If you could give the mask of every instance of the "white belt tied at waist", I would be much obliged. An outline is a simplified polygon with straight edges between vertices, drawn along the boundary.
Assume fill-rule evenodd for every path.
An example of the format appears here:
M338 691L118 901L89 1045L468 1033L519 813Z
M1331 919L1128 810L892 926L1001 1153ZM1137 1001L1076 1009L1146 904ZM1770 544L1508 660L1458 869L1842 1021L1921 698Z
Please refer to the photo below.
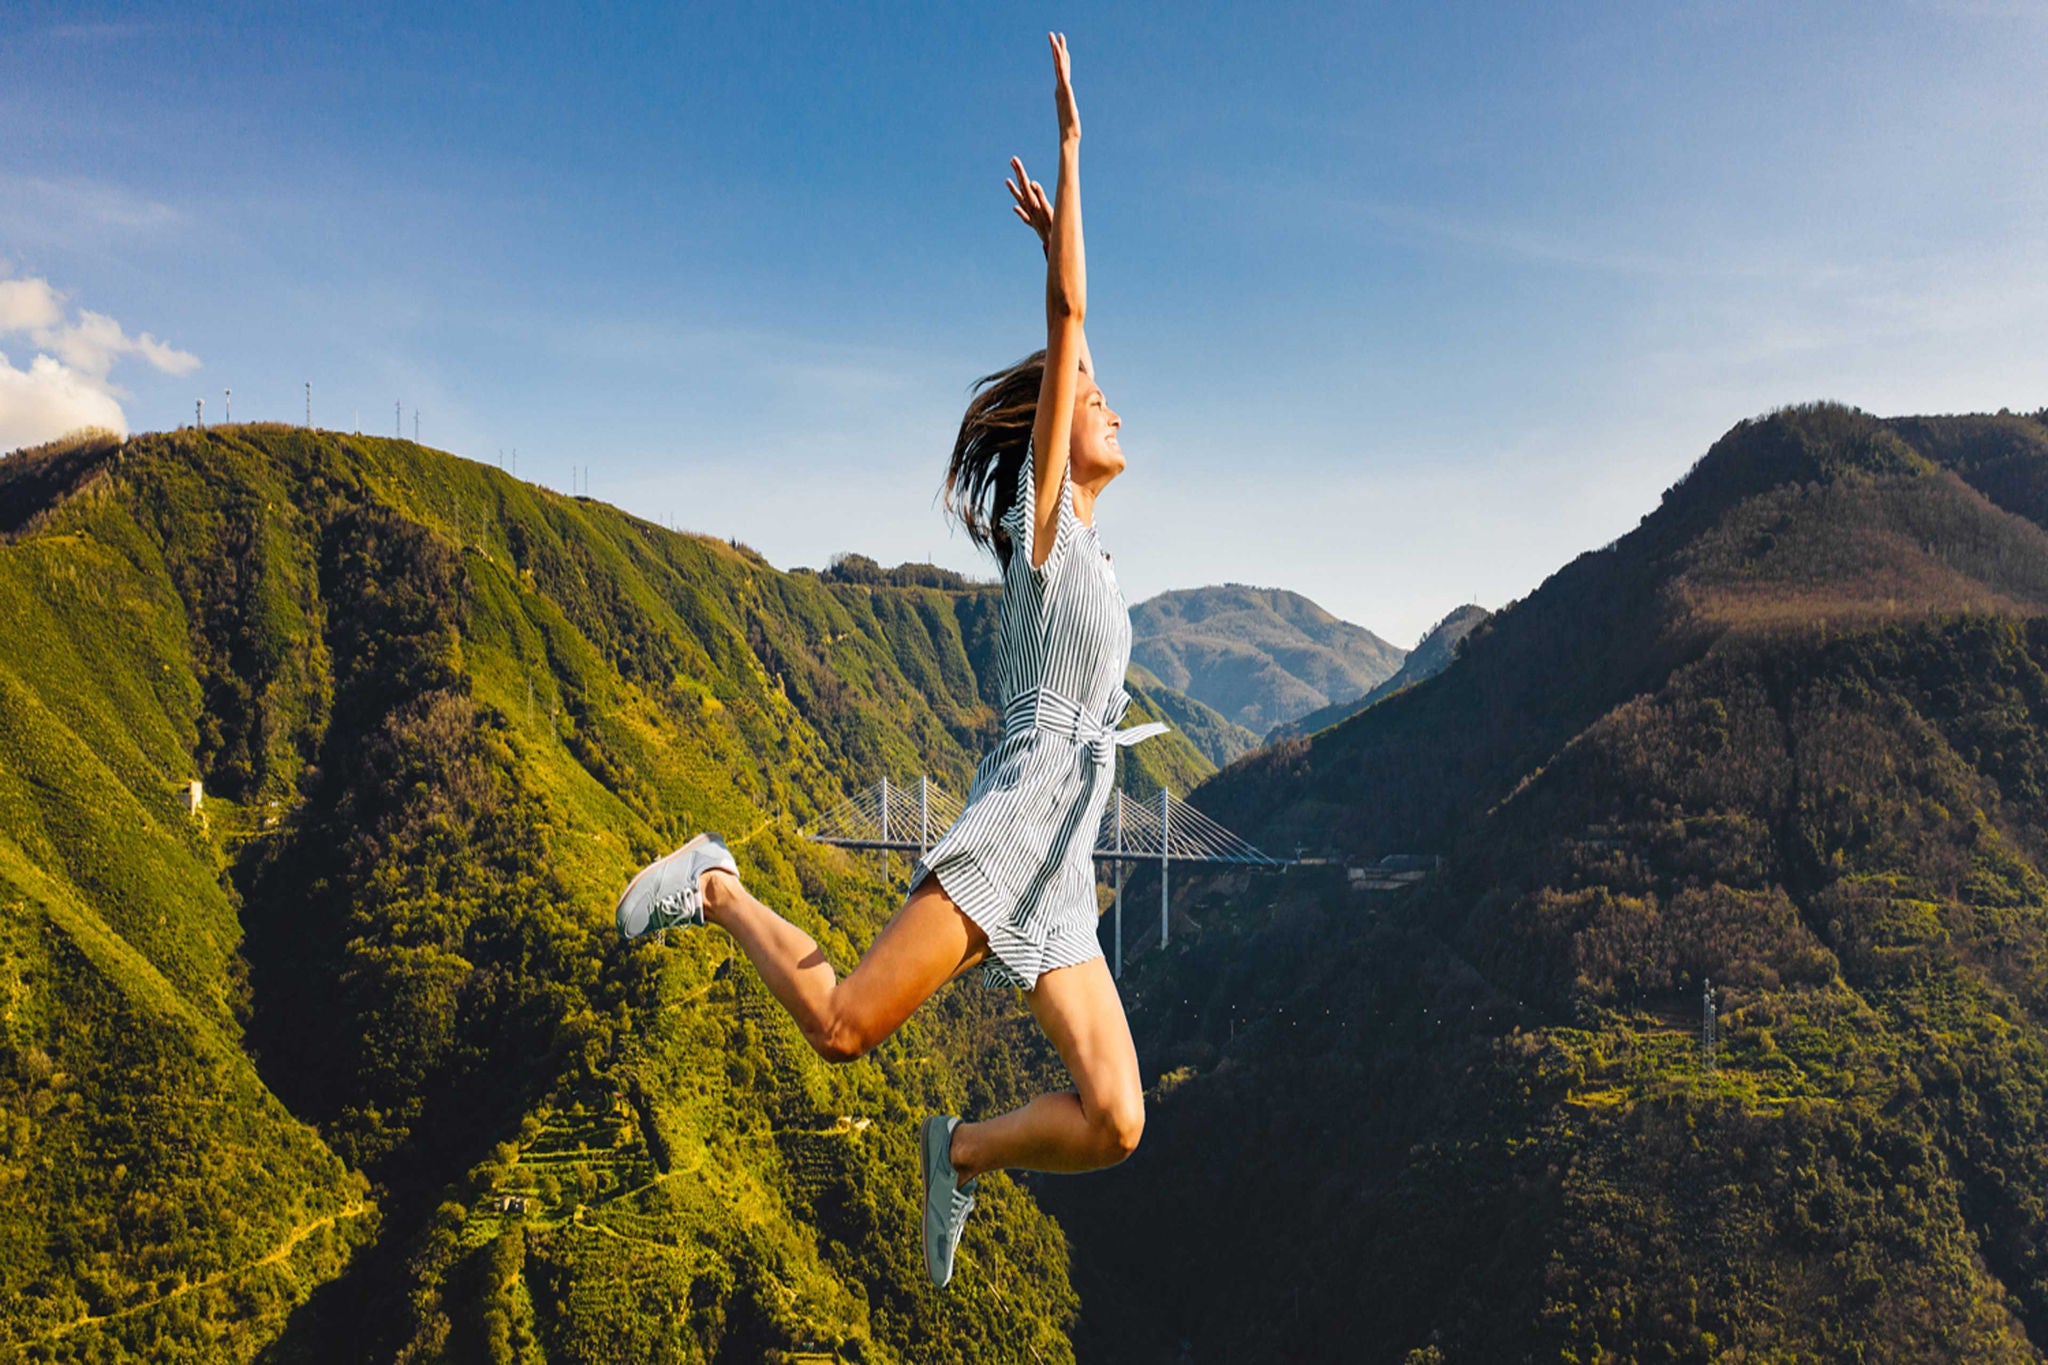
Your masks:
M1014 696L1004 710L1004 731L1006 735L1033 728L1057 734L1088 746L1097 764L1112 763L1115 748L1127 747L1171 729L1164 722L1150 722L1123 729L1117 728L1132 701L1128 692L1120 688L1103 718L1090 717L1077 702L1049 689L1033 689Z

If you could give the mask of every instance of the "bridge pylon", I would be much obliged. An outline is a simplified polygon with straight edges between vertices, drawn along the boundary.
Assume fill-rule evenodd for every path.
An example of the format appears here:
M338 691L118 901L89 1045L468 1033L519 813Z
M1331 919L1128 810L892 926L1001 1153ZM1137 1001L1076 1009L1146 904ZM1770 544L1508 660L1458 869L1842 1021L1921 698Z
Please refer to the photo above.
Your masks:
M1132 864L1157 864L1160 877L1160 947L1168 945L1170 932L1170 874L1173 863L1278 870L1294 865L1297 860L1272 857L1165 789L1140 801L1118 788L1107 805L1092 854L1097 862L1110 864L1115 892L1114 975L1122 977L1122 920L1125 871ZM851 795L802 832L812 840L851 849L920 854L926 852L961 815L964 803L925 773L905 785L885 778Z

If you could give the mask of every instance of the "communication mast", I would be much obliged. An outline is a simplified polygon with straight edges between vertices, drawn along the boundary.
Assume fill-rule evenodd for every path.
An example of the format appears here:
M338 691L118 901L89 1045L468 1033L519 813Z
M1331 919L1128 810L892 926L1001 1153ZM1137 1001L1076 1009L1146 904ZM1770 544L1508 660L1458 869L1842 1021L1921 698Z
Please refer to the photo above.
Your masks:
M305 424L308 429L312 426L311 401L311 388L310 381L305 381Z
M1712 1074L1717 1070L1717 1054L1718 1036L1716 995L1709 981L1703 981L1701 1040L1704 1067L1707 1073Z
M224 413L223 418L224 424L231 424L231 388L224 388Z
M203 398L196 400L195 413L195 428L204 430L203 409Z

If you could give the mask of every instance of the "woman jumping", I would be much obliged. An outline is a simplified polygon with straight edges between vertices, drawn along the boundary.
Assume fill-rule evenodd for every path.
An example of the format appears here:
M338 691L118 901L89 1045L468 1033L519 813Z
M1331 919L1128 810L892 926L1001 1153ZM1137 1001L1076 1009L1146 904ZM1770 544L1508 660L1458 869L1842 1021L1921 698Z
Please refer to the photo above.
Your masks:
M1064 36L1051 35L1061 156L1053 201L1013 158L1015 212L1040 234L1047 261L1046 349L981 382L963 419L946 477L947 508L1003 567L995 666L1004 734L978 767L961 817L918 862L906 901L843 981L810 936L749 895L725 846L705 833L640 872L618 901L618 927L629 940L672 926L714 924L730 932L821 1057L839 1063L865 1056L940 987L978 965L983 986L1020 988L1077 1086L982 1122L935 1114L922 1124L925 1259L934 1284L944 1287L982 1172L1007 1168L1076 1173L1114 1165L1135 1150L1145 1120L1139 1067L1125 1013L1099 944L1092 850L1113 782L1115 749L1167 728L1158 724L1116 729L1131 699L1122 687L1131 644L1127 607L1092 526L1096 498L1124 467L1116 417L1095 381L1083 330L1086 294L1078 173L1079 126Z

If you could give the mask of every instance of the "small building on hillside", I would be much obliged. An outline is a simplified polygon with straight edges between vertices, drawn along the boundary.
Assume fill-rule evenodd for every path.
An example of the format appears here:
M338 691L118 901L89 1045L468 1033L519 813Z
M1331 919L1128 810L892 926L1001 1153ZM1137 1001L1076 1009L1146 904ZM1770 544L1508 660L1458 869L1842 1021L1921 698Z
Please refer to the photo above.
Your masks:
M1425 879L1440 868L1442 859L1438 855L1393 854L1383 857L1378 863L1368 866L1351 866L1347 868L1347 878L1352 890L1369 891L1391 891L1411 886Z
M181 800L189 816L196 817L201 813L204 795L202 779L195 778L188 781L182 793Z

